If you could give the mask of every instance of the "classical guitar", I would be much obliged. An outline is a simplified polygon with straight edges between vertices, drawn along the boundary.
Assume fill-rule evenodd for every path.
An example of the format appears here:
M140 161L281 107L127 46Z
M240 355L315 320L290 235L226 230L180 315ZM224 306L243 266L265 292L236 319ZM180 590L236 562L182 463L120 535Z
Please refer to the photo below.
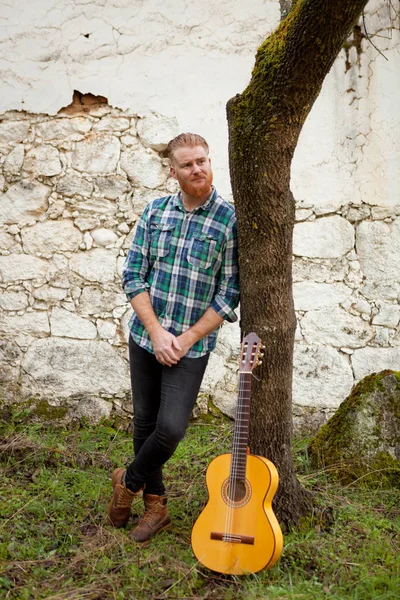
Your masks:
M255 333L251 333L243 339L240 359L238 400L234 434L231 454L223 454L213 459L207 470L206 479L209 495L208 502L193 527L191 541L194 554L202 564L212 570L226 574L237 574L254 573L273 566L281 554L283 543L282 533L271 506L278 484L278 474L274 465L266 458L249 454L247 445L250 413L250 398L252 371L260 362L261 342Z

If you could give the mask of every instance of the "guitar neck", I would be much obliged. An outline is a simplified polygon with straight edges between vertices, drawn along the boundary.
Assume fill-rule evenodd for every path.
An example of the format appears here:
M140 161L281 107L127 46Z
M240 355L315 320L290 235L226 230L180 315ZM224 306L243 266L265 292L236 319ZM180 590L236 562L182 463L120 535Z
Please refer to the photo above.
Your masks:
M232 448L232 457L230 473L231 481L240 481L244 482L246 478L246 470L247 452L250 411L251 382L252 372L239 372L239 387L235 427Z

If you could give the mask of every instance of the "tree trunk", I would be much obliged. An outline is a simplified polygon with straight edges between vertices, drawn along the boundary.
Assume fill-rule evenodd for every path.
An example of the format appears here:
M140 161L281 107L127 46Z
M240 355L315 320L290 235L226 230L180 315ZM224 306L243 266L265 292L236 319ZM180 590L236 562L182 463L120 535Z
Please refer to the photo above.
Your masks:
M311 509L312 504L309 496L299 484L294 474L291 451L292 421L292 377L294 336L296 324L292 293L292 243L295 207L290 188L290 172L291 162L302 126L320 90L324 79L367 0L297 0L289 14L272 35L259 47L251 80L245 91L228 101L229 150L231 179L238 223L242 333L256 332L266 346L263 364L256 372L261 381L253 380L252 409L250 428L250 446L253 453L267 457L277 465L281 483L275 501L275 509L282 524L293 525Z

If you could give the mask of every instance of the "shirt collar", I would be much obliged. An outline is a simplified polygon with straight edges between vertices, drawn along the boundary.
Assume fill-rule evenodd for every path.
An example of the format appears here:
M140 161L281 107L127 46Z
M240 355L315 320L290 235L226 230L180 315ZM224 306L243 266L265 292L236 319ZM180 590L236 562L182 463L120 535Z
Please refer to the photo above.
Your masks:
M206 201L201 205L195 208L192 212L196 212L202 210L209 210L214 202L218 195L216 188L212 185L212 191L210 195ZM183 205L182 198L182 194L180 190L179 192L172 197L172 204L185 212L187 212Z

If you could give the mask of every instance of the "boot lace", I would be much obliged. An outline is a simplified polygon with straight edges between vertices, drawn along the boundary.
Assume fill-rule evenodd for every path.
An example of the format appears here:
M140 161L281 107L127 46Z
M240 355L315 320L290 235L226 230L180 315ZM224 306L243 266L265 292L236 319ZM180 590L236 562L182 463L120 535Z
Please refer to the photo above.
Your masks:
M141 520L141 524L145 523L152 520L154 517L159 515L159 508L158 504L154 504L154 505L147 506L145 511Z
M121 508L127 508L131 506L132 502L132 496L129 492L125 486L123 486L122 490L119 495L117 501L116 505Z

